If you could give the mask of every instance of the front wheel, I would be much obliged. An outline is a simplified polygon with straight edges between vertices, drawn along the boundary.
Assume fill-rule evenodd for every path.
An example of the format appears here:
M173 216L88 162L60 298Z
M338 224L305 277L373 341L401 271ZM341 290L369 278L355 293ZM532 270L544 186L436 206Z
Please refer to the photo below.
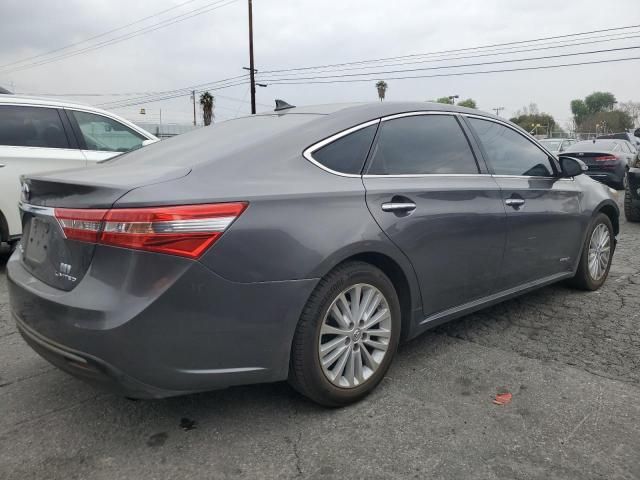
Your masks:
M399 300L392 282L380 269L363 262L351 262L338 267L321 280L309 299L302 314L294 336L291 355L289 381L298 391L320 404L333 407L346 405L358 401L369 393L383 378L394 356L399 340L401 324Z
M608 275L612 260L615 242L612 223L608 216L600 212L595 218L590 227L586 238L576 275L570 282L575 287L585 290L597 290L603 285Z

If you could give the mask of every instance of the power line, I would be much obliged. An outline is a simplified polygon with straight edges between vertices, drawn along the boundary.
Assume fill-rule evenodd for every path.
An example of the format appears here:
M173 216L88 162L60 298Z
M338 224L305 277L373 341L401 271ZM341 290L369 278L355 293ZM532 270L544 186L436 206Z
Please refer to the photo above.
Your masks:
M617 38L604 38L609 36L589 37L584 38L597 38L597 40L573 43L557 42L549 44L540 44L534 48L520 49L522 47L510 47L508 51L491 50L481 53L463 56L453 56L442 58L422 60L418 60L380 65L362 66L353 66L336 69L326 70L318 70L313 72L314 74L323 73L333 73L347 71L378 68L429 63L485 57L502 55L523 53L533 51L572 47L589 44L616 41L631 39L640 38L640 32L632 32L639 35L630 35ZM298 72L286 72L281 75L293 76L301 74Z
M377 62L398 60L408 58L420 57L430 55L447 54L505 46L522 44L550 40L588 35L590 34L632 29L640 27L640 24L619 27L595 30L570 34L559 35L511 42L491 44L480 46L445 50L423 53L373 59L321 65L303 67L267 70L260 73L264 74L306 70L316 70L320 68L326 68Z
M183 21L209 12L232 4L239 0L217 0L217 1L182 14L134 31L87 47L83 49L44 59L40 61L8 69L1 72L5 74L24 70L43 65L72 57L131 39L132 38L152 32Z
M189 0L156 13L142 18L127 24L102 33L88 38L84 40L63 46L52 50L3 65L0 65L0 69L17 64L45 56L77 46L95 39L103 37L110 34L127 28L136 24L141 23L149 19L159 16L172 10L178 9L183 6L198 0Z
M490 70L481 71L463 72L446 73L427 75L421 75L397 77L387 77L386 80L399 80L458 76L473 75L497 73L549 69L567 67L588 65L621 62L625 61L640 60L640 57L632 57L612 59L598 60L581 62L564 64L524 67L508 69ZM285 85L331 84L338 83L346 83L369 82L377 80L379 76L364 79L324 80L300 81L293 81L271 82L274 84Z
M310 80L336 78L351 77L355 77L374 74L378 76L384 76L391 74L422 71L469 67L529 61L545 60L572 56L585 55L618 51L622 51L636 49L640 48L640 45L636 46L622 47L617 48L596 50L584 52L574 52L554 55L533 57L518 59L499 60L495 61L445 66L428 67L396 70L347 74L335 75L330 75L307 77L302 77L278 79L261 78L262 81L269 82L273 84L282 84L281 80Z
M103 105L99 105L100 107L113 109L120 108L128 106L139 105L143 104L156 102L176 98L183 96L190 95L190 91L182 91L175 94L157 97L147 98L138 101L124 102L120 104L107 106ZM226 88L242 85L246 85L248 83L245 81L241 81L243 82L231 83L213 88L207 89L213 91Z
M198 84L176 89L157 92L133 98L129 98L121 100L115 100L99 104L102 106L108 106L112 104L117 104L123 102L128 102L134 100L143 100L146 98L160 95L164 95L174 93L184 93L188 91L195 90L199 91L205 89L212 88L221 84L224 84L228 82L238 81L243 78L246 82L247 74L237 76L215 81Z

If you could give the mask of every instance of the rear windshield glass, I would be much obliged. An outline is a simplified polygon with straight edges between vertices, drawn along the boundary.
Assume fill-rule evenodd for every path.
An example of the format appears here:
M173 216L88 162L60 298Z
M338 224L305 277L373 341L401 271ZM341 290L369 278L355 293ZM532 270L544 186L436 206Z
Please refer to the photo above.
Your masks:
M142 164L184 166L188 167L198 163L230 158L229 156L248 147L259 144L273 137L282 135L286 132L319 118L316 114L287 114L285 115L258 115L239 118L218 123L159 142L119 156L108 163L131 162Z
M566 151L579 152L596 152L604 150L611 151L617 146L617 142L603 140L601 141L596 140L595 142L591 141L585 141L579 142L569 147Z
M628 135L624 133L617 133L615 134L610 134L598 136L598 138L607 139L619 139L628 140Z
M558 150L560 147L561 141L553 140L544 140L540 142L544 145L544 146L550 150Z

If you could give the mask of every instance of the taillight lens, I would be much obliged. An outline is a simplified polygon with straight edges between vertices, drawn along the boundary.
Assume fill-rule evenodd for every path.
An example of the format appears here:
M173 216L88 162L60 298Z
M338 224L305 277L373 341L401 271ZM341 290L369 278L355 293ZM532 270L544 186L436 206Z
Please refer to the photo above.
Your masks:
M103 210L79 209L55 209L55 214L67 238L82 241L182 256L193 259L198 258L209 248L247 207L245 202L146 208L134 208Z
M602 156L599 156L594 158L595 161L604 162L617 160L617 157L613 155L606 155Z
M55 216L63 230L66 238L81 241L95 243L98 239L98 235L101 229L103 219L108 210L101 209L77 209L55 208Z

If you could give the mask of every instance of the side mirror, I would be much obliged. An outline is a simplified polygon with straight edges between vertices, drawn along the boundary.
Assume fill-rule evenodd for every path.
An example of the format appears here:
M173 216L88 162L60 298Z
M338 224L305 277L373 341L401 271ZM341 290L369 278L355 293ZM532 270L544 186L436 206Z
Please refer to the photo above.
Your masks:
M563 156L559 158L561 169L561 173L564 178L574 177L582 174L588 170L587 165L583 161L576 158Z
M142 145L143 147L154 143L156 143L160 140L149 139L142 141Z

